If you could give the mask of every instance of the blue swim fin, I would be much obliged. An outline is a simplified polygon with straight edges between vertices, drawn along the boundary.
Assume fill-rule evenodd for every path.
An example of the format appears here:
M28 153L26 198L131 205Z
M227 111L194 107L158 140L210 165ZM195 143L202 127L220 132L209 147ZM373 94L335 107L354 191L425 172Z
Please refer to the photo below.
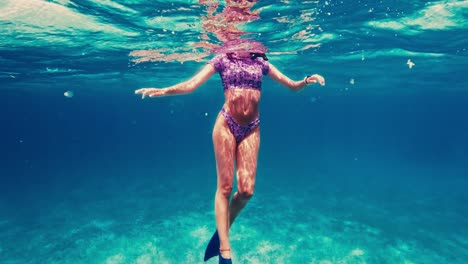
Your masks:
M206 261L211 258L219 255L220 242L217 230L216 230L209 242L205 251L204 261Z

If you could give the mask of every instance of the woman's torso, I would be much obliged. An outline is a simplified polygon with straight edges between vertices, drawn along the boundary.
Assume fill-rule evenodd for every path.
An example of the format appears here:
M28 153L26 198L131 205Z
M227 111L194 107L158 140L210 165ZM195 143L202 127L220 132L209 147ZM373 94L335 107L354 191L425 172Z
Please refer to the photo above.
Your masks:
M253 59L247 58L242 59L232 58L224 54L216 57L212 60L210 62L220 74L223 83L225 99L224 109L241 125L247 125L258 117L259 113L259 105L261 94L261 87L263 75L267 74L269 69L269 64L262 59L258 58Z

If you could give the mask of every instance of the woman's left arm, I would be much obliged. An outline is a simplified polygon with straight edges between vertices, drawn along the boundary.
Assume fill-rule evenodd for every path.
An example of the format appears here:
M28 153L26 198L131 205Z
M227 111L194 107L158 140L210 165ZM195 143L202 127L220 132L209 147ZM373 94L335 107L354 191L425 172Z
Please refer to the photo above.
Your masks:
M321 75L315 74L314 75L305 77L303 80L299 81L294 81L292 80L282 73L275 67L270 63L269 66L268 76L269 76L274 80L286 87L290 89L295 91L299 91L306 87L307 85L312 84L318 83L323 86L325 85L325 79Z

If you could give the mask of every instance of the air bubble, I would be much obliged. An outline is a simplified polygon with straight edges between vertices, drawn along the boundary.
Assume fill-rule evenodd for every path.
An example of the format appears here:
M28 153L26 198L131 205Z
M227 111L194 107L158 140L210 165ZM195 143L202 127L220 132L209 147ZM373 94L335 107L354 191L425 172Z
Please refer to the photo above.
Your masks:
M69 90L65 92L64 91L64 96L68 98L72 98L74 96L74 92L70 90Z

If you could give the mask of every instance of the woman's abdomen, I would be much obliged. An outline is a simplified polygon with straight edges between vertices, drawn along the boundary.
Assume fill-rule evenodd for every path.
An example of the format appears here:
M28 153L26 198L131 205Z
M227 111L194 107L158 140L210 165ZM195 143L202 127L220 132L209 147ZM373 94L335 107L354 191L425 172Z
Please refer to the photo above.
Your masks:
M258 117L258 107L260 99L260 91L255 89L236 88L232 89L232 88L225 91L225 97L226 101L224 105L225 110L241 125L247 125Z

